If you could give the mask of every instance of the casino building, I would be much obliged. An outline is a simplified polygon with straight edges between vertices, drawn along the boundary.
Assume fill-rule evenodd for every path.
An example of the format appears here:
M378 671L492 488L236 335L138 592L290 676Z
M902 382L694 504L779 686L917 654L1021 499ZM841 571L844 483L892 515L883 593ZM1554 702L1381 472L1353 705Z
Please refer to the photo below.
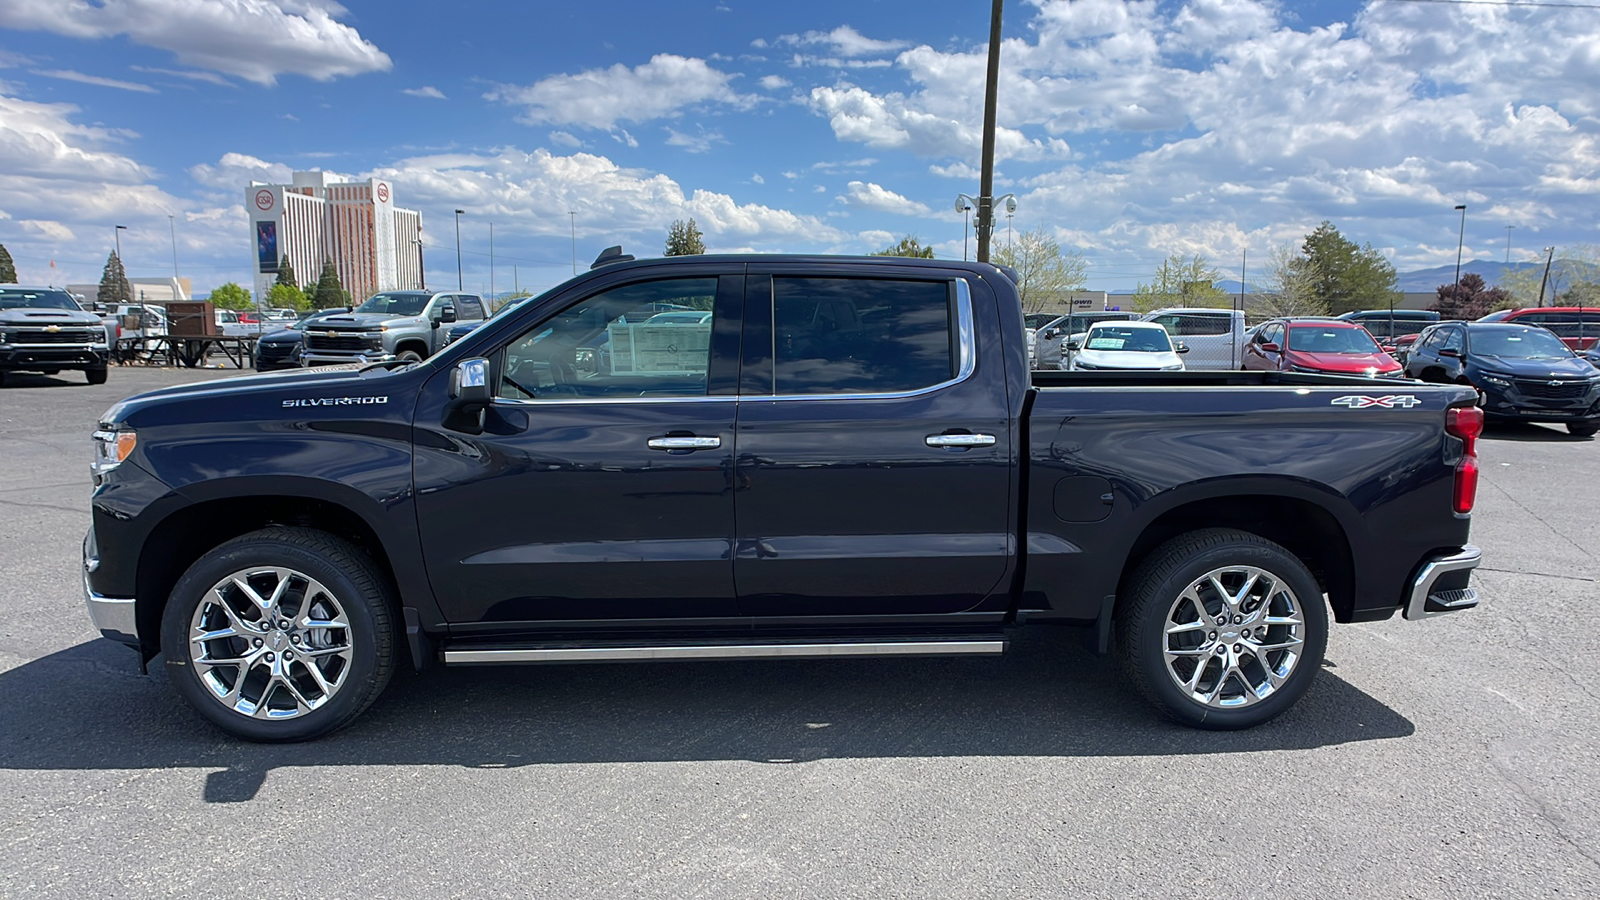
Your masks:
M377 291L423 287L420 212L395 206L392 183L378 178L346 183L329 182L324 172L294 172L290 184L249 183L245 191L245 208L249 214L253 257L253 285L257 297L264 298L276 279L282 259L288 259L302 288L309 290L320 276L325 259L332 258L343 286L358 304Z

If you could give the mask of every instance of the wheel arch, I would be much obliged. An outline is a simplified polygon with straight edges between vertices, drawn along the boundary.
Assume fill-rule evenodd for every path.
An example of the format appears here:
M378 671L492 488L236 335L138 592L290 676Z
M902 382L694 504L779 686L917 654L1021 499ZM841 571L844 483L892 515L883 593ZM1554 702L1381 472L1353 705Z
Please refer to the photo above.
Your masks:
M380 536L380 528L358 511L359 505L302 492L278 490L274 492L222 493L197 501L172 512L153 527L144 541L135 570L136 624L147 658L156 652L162 614L177 580L201 557L224 542L254 531L275 526L316 528L351 541L372 559L401 605L392 611L404 629L416 616L405 608L415 606L417 588L405 589L411 579L399 577L394 561L405 558L406 548L394 547ZM411 640L413 661L419 669L424 663L420 640Z
M419 354L422 358L426 358L430 355L427 342L420 338L408 338L397 342L394 353L399 354L408 351L413 351Z
M1352 619L1355 601L1355 550L1351 542L1353 510L1341 510L1332 502L1338 495L1318 496L1330 490L1316 491L1310 485L1272 480L1270 490L1250 482L1212 485L1210 490L1192 492L1171 499L1151 515L1127 552L1117 583L1117 597L1124 596L1133 571L1156 547L1179 535L1205 528L1230 528L1254 534L1280 545L1305 563L1327 595L1337 621L1346 622Z

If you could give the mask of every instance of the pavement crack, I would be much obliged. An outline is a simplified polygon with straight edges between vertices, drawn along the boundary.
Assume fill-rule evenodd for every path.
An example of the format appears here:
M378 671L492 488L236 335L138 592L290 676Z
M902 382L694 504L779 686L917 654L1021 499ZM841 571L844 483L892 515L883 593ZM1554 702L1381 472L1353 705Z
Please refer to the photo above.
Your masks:
M1580 582L1595 583L1597 579L1584 576L1566 575L1520 570L1494 568L1481 566L1477 570L1483 572L1492 572L1502 574L1510 574L1578 581Z
M1522 510L1542 524L1553 533L1579 551L1587 556L1592 555L1586 548L1576 542L1565 532L1555 527L1542 516L1516 498L1508 491L1491 480L1486 478L1484 481Z
M1518 772L1516 767L1506 756L1502 747L1491 748L1488 760L1505 782L1531 804L1537 814L1551 826L1555 836L1600 870L1600 858L1569 835L1564 818L1549 808L1545 802Z

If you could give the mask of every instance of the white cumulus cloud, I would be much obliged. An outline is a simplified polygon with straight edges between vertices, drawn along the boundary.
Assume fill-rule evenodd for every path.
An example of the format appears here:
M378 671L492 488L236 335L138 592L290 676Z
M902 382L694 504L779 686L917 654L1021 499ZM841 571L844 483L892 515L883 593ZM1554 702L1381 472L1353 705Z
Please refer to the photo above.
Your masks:
M660 53L643 64L631 68L620 63L607 68L551 76L528 86L502 85L487 93L485 98L523 107L521 121L606 129L622 124L678 116L684 108L704 104L745 105L749 102L734 91L730 83L732 76L709 65L705 60Z
M900 215L928 215L932 211L924 204L910 199L872 182L851 181L847 184L846 193L838 199L852 207L878 212Z
M447 99L443 92L434 86L429 85L416 88L411 88L403 89L402 93L419 98L438 99L443 100Z

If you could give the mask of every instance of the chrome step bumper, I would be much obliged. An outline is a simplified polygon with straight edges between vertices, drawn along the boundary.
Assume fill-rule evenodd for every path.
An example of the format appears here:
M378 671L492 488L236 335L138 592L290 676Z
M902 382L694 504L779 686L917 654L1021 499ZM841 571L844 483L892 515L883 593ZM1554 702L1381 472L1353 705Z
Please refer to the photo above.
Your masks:
M1438 582L1446 576L1476 568L1481 563L1481 550L1474 545L1468 544L1454 553L1430 559L1419 571L1414 581L1409 599L1404 608L1403 615L1407 620L1416 620L1475 607L1479 601L1478 593L1463 578L1451 579L1459 583L1459 587L1438 588Z

